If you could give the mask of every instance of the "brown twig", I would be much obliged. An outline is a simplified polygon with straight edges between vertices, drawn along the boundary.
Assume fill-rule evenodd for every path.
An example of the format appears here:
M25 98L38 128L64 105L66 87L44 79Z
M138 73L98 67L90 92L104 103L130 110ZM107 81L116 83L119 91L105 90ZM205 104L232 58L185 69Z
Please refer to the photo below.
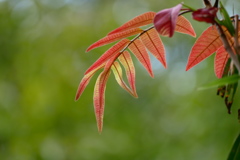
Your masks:
M209 0L203 0L204 4L205 4L206 8L211 8L212 6Z
M214 8L215 6L217 9L218 5L219 0L216 0L214 4Z
M240 16L236 15L234 17L234 25L235 29L234 42L234 46L236 54L239 55L240 45L239 47L238 36L238 27L239 27L238 23L239 19L238 21L239 17Z
M220 24L216 23L215 24L216 26L220 35L222 41L225 49L228 53L230 55L230 59L231 58L239 73L240 73L240 65L237 55L236 56L230 45L224 32Z

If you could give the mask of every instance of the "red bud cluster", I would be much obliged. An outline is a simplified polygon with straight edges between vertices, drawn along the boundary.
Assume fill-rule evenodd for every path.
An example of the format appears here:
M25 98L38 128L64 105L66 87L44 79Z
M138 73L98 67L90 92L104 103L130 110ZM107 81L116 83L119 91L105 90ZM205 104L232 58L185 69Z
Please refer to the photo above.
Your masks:
M213 24L215 23L215 19L218 9L219 8L213 7L209 8L205 8L199 9L195 11L192 13L193 19L194 19L201 22L211 23Z

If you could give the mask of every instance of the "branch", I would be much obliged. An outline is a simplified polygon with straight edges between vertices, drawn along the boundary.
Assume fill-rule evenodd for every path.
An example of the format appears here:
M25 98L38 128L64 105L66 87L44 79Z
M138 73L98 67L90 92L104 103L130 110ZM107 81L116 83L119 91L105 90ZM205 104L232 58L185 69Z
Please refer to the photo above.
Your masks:
M211 8L212 6L209 0L203 0L206 7L207 8Z
M218 8L218 1L220 0L216 0L214 4L214 7Z
M228 53L230 55L230 59L231 58L239 73L240 73L240 63L239 63L237 55L236 56L232 49L227 39L226 35L225 35L223 30L220 24L216 23L215 24L216 26L220 35L222 41L225 49Z
M238 21L239 17L240 16L236 15L234 17L234 23L235 21L234 25L235 29L234 42L235 51L237 55L239 55L240 45L239 47L238 36L238 26L239 28Z

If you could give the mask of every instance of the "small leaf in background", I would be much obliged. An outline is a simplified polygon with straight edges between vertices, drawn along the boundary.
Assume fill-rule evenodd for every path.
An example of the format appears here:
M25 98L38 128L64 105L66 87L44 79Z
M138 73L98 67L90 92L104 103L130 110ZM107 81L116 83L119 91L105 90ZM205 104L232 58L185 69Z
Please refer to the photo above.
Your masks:
M181 9L182 8L182 4L178 4L178 5L172 8L162 10L158 12L154 18L154 26L160 35L169 36L167 37L172 37L174 33L176 25L179 12Z
M231 150L227 159L228 160L239 160L240 158L240 134L239 134L235 141Z
M220 86L223 86L227 84L233 84L238 82L240 78L240 76L238 75L231 75L233 76L224 77L220 79L218 79L212 82L207 84L202 87L199 88L199 90L209 89L212 88Z
M150 58L146 50L144 45L141 40L137 39L130 44L132 45L129 45L129 48L131 51L136 57L145 68L148 72L151 77L154 77L151 65Z
M144 13L123 24L123 25L116 29L112 31L107 35L109 35L124 31L134 28L136 28L147 25L153 23L154 16L157 14L154 12L147 12L145 13Z
M193 19L197 20L197 21L209 23L214 24L215 22L216 15L218 10L219 9L215 7L211 7L209 8L202 8L195 11L193 11L192 15Z
M233 37L234 33L235 35L235 30L233 24L229 15L226 10L221 1L220 2L220 11L224 19L220 22L220 24L225 26Z

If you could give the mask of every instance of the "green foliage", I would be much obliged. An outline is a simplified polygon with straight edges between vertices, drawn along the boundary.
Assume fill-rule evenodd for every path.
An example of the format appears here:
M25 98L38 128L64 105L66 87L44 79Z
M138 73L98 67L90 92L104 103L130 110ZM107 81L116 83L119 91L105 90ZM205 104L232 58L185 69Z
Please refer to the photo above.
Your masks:
M231 75L233 76L224 77L220 79L218 79L205 85L204 86L199 88L199 90L209 89L211 88L215 88L219 86L227 85L236 83L239 81L240 77L239 75Z
M223 20L219 21L219 25L220 24L226 27L232 36L235 34L235 30L229 15L222 3L220 0L220 11L223 17Z
M228 160L239 160L240 158L240 133L235 141L230 153L227 159Z

